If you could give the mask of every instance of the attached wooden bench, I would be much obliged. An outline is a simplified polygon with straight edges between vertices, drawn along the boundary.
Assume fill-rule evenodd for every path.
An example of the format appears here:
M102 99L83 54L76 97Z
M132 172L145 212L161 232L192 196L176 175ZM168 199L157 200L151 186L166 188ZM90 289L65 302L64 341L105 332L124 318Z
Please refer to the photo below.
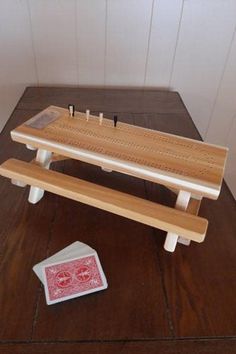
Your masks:
M208 220L189 213L161 205L133 196L101 186L73 177L50 170L48 170L36 165L14 159L9 159L0 166L0 173L1 175L56 194L73 200L99 208L162 230L180 235L189 240L200 242L204 240L208 224Z

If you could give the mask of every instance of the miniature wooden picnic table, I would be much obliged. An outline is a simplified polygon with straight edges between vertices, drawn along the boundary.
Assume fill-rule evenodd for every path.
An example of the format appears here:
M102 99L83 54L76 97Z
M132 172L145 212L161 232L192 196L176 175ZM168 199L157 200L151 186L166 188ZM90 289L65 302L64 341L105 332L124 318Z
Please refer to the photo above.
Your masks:
M13 183L19 186L31 185L28 202L36 203L42 198L45 190L140 222L167 231L164 247L167 251L174 252L177 242L189 245L190 241L203 242L207 230L208 220L198 216L200 204L203 197L217 199L221 189L227 153L227 148L209 144L195 140L144 128L120 122L115 127L112 120L79 112L72 117L65 108L51 106L12 131L11 136L14 141L25 144L29 149L37 150L36 158L29 163L14 159L9 159L0 166L0 174L11 179ZM51 163L68 158L75 159L99 166L106 172L116 171L164 185L177 194L175 209L165 206L70 176L49 169Z

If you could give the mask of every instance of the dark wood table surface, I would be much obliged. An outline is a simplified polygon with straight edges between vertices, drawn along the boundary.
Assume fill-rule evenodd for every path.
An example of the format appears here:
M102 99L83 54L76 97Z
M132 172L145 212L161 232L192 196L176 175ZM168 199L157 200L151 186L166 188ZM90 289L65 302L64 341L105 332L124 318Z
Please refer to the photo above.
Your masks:
M139 223L48 193L37 206L27 203L28 188L22 189L10 184L9 180L1 178L0 189L0 353L55 353L59 354L80 353L126 353L236 353L236 204L225 183L218 201L204 199L199 214L209 219L209 227L205 242L201 244L193 243L188 247L179 244L174 254L163 251L165 233ZM10 131L41 110L50 105L67 107L68 103L74 104L79 111L90 109L93 114L103 112L105 117L112 118L116 113L121 121L196 139L201 139L178 93L152 90L138 90L71 88L43 88L29 87L24 93L1 135L0 163L12 156L29 162L34 156L34 152L28 150L21 144L11 142ZM32 270L33 265L77 240L82 241L97 250L109 284L107 290L51 306L46 306L43 288ZM118 173L106 173L97 167L73 160L56 162L53 168L68 174L171 206L175 204L175 195L163 186Z

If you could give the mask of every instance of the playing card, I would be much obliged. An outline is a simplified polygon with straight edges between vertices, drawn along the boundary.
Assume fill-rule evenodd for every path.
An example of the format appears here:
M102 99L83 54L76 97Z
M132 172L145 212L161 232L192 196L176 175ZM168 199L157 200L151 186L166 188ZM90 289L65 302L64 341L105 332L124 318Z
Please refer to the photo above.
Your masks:
M93 250L93 254L81 257L43 266L43 280L47 304L52 304L95 292L107 288L107 282L97 255Z
M33 270L43 284L42 266L47 264L59 262L64 260L71 259L95 252L92 248L82 242L76 241L62 250L58 252L52 256L44 260L37 264L33 267Z

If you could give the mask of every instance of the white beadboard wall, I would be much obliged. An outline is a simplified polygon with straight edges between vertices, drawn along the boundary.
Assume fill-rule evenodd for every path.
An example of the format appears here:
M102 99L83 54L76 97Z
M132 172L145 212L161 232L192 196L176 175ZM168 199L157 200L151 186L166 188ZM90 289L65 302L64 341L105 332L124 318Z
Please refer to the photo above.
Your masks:
M226 180L232 192L236 198L236 34L236 0L49 0L0 0L0 131L3 128L26 85L68 85L152 87L179 91L203 139L210 142L225 145L230 148L226 172Z
M1 131L23 92L26 84L35 84L37 79L31 31L31 26L28 7L26 1L20 1L10 0L4 1L0 0L0 131Z

